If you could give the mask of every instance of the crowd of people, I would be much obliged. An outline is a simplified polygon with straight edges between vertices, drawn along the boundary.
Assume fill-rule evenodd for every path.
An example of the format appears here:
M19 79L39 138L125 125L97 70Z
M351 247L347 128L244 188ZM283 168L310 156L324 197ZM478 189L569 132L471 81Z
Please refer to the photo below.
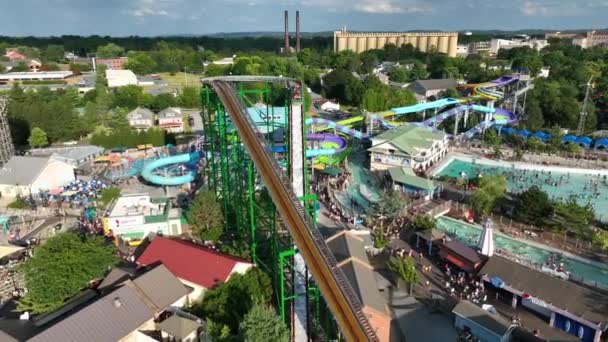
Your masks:
M483 165L474 165L471 170L471 175L464 172L459 173L462 179L466 178L481 177L484 175L503 175L507 179L509 186L509 191L516 194L521 193L534 186L535 186L548 192L554 200L562 201L574 196L577 200L590 201L608 201L608 175L602 174L591 175L589 174L582 174L574 176L569 172L553 172L550 170L538 170L497 167Z
M456 270L446 263L445 266L445 274L446 278L445 283L445 290L453 297L461 300L464 299L469 300L474 303L479 304L483 303L487 301L487 295L483 281L480 281L466 272Z

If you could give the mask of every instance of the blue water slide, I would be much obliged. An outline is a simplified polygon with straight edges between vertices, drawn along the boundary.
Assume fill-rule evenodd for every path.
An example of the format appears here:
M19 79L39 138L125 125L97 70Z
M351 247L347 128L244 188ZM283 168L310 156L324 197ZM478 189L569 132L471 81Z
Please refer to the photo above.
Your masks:
M422 103L410 106L394 108L390 110L396 114L396 115L400 115L420 112L429 109L441 108L446 106L453 105L461 103L461 100L456 99L452 98L445 98L439 100L430 102Z
M150 183L166 186L178 186L192 182L195 178L195 165L201 157L199 152L192 153L182 154L157 159L146 163L142 171L141 176ZM160 168L169 166L175 164L188 164L190 170L187 174L179 176L165 176L154 174L155 170Z
M305 125L309 125L313 124L326 126L337 130L338 131L358 139L367 139L368 135L364 133L359 131L339 124L333 121L321 118L309 118L305 120Z

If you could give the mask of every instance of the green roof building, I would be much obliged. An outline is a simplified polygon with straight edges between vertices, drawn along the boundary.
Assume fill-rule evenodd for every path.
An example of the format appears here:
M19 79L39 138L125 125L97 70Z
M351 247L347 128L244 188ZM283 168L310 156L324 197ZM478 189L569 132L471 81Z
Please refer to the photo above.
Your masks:
M411 124L407 124L392 129L372 138L372 147L367 150L370 152L371 166L371 170L386 170L395 166L411 168L415 170L425 170L437 162L447 154L448 150L448 143L447 134L428 127L424 127Z
M389 174L393 182L394 189L404 192L413 197L418 198L423 198L427 200L431 199L433 195L440 191L440 186L431 180L417 176L411 168L396 166L388 169Z

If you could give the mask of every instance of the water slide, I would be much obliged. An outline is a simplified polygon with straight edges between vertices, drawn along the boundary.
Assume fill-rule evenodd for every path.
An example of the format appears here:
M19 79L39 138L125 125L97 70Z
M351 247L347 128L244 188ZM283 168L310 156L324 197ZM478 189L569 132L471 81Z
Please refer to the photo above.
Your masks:
M517 122L517 118L515 114L509 111L500 108L496 108L494 112L493 118L490 120L482 122L463 134L467 138L472 138L476 134L481 132L495 125L501 125L513 124Z
M446 119L450 117L458 115L464 112L468 109L476 112L487 113L495 113L496 109L485 106L477 105L462 105L464 106L459 106L452 109L439 114L424 121L421 124L425 126L433 126L435 127Z
M312 142L314 145L315 142L319 144L321 148L307 149L306 153L306 157L309 158L322 156L326 156L338 154L345 150L347 146L346 140L338 136L333 134L321 133L315 134L307 134L307 141Z
M201 157L199 152L193 152L160 158L146 163L141 173L142 177L149 182L154 184L166 186L177 186L192 182L195 178L196 174L195 168L196 164ZM161 175L155 173L155 170L176 164L188 164L189 170L187 174L179 176Z
M321 118L309 118L305 120L305 125L309 126L310 125L316 125L325 126L334 129L339 132L347 134L358 139L364 139L369 138L367 134L361 132L346 126L343 124L346 120L340 122L336 122L329 120ZM356 122L361 120L357 118Z
M413 113L421 112L428 109L433 109L442 108L451 105L459 104L464 101L452 98L445 98L436 101L421 103L415 105L403 107L393 108L392 107L391 112L398 116L401 115Z
M487 83L472 85L474 88L474 93L490 100L496 100L500 99L504 97L504 93L495 90L495 88L503 87L517 81L519 79L514 76L502 76L502 77Z

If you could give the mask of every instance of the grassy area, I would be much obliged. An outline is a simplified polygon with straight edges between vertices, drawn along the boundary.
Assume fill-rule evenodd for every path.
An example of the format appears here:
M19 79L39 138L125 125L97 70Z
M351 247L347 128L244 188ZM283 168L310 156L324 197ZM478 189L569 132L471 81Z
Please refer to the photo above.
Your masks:
M186 73L182 72L179 72L172 75L169 73L159 73L158 75L172 87L180 87L189 86L200 87L200 78L203 76L199 74Z

